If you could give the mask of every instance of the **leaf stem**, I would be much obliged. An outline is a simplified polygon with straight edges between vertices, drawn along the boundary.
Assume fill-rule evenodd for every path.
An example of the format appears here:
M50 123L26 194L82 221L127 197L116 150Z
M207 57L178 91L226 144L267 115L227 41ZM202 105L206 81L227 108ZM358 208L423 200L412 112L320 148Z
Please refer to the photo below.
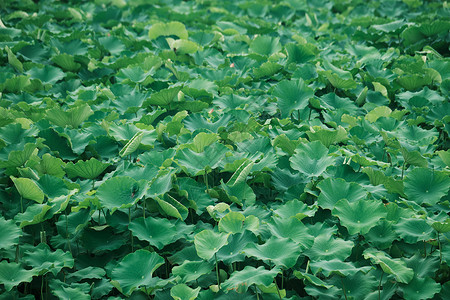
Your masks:
M133 236L131 230L130 231L131 247L132 252L134 252L134 241ZM129 226L127 227L130 227L131 221L131 207L129 207Z
M341 281L342 285L342 287L345 299L348 300L346 293L344 282L342 277L340 276Z
M220 284L219 271L217 257L216 253L214 254L216 266L216 272L218 287L220 290Z
M20 196L21 211L22 214L23 212L23 198L24 197Z
M442 264L442 252L440 239L440 235L439 231L437 236L438 240L438 244L440 256L440 264Z
M406 162L405 160L402 166L402 171L401 178L403 181L405 166Z
M382 272L379 283L378 292L378 299L381 300L381 288L382 280L384 273L382 269Z
M274 278L274 282L278 295L280 300L282 300L282 299L279 288L278 287L276 280L276 278Z

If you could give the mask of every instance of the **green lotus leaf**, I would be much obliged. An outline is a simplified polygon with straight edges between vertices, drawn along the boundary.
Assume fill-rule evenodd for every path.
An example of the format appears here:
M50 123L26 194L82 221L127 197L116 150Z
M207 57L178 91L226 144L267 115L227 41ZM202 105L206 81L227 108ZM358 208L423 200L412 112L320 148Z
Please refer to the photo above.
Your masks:
M185 169L188 174L195 176L200 175L205 173L207 168L213 169L217 167L222 159L224 158L226 153L231 150L222 144L216 142L204 148L205 151L201 153L197 153L191 150L186 148L179 151L177 153L175 156L180 166Z
M96 194L102 206L110 210L112 215L115 210L119 209L128 208L134 205L138 201L140 200L145 193L147 189L147 180L141 180L137 181L130 177L124 176L118 176L109 179L102 184L98 189Z
M257 36L251 43L249 49L250 51L261 55L268 56L272 55L272 54L280 51L282 47L281 46L280 39L278 38L267 36L261 35L263 36Z
M153 178L150 186L146 193L147 198L148 197L155 197L160 196L164 194L169 191L172 187L172 174L173 174L172 170L168 169L164 169L160 171L159 171L155 178Z
M66 77L66 75L60 68L54 67L50 65L46 65L42 68L35 67L26 72L26 74L30 75L32 79L38 79L44 84L54 84L65 77Z
M357 85L354 79L353 78L349 78L345 79L339 75L330 71L323 71L319 74L323 74L334 87L337 88L345 90L353 89L357 87Z
M76 287L64 286L64 284L56 285L50 284L50 286L52 293L60 299L63 300L77 299L82 300L87 300L91 299L89 293L84 290L80 287Z
M325 234L321 234L315 238L313 246L309 249L305 250L305 254L313 261L323 260L327 260L335 258L343 261L350 256L354 243L350 241L346 241L342 239L338 238L334 238Z
M305 249L310 248L313 244L314 240L313 236L309 234L308 228L300 221L294 217L286 218L282 218L274 217L268 225L269 229L274 236L281 238L288 238L292 240L300 245Z
M257 243L257 239L254 233L247 230L245 232L230 235L228 239L228 244L224 246L217 252L217 256L218 260L222 261L226 264L230 264L234 262L243 261L245 260L244 250L248 243L253 243L251 244Z
M38 181L38 185L47 197L51 199L54 198L62 196L66 196L70 193L64 181L60 178L46 174L42 175Z
M52 63L53 62L65 71L74 72L78 71L81 67L80 63L75 62L75 60L74 56L64 53L56 55L51 58Z
M243 232L244 228L245 217L242 213L234 211L230 212L220 219L218 226L220 232L231 233L233 233L231 234Z
M192 209L196 210L197 214L204 211L206 207L213 204L213 200L210 195L206 191L206 186L203 184L196 181L191 178L186 177L177 178L177 183L180 191L180 195L184 196L189 200L190 206Z
M407 25L407 23L401 20L396 20L398 21L395 21L379 25L373 25L370 27L376 30L388 33L393 32L397 32Z
M402 156L404 157L405 163L412 165L426 168L428 165L428 163L426 159L421 155L419 151L408 151L405 147L401 147Z
M253 70L253 74L256 79L259 79L265 77L269 77L274 75L279 72L282 68L282 65L281 65L277 63L269 62L265 62L258 67Z
M401 218L398 223L393 225L395 230L400 237L404 239L406 243L414 244L420 241L428 240L434 238L433 229L424 219L406 218Z
M171 49L173 49L178 54L192 54L196 52L202 48L196 43L192 41L184 39L176 39L168 38L166 39Z
M19 167L25 164L36 149L36 145L31 143L26 143L23 149L24 150L15 150L8 153L7 160L5 157L5 161L0 161L0 168L17 167Z
M194 243L198 256L206 260L210 259L224 246L228 243L227 238L228 240L228 234L222 233L217 233L211 230L204 230L194 236Z
M220 186L225 192L232 202L236 203L241 206L244 204L248 206L255 204L256 196L254 192L250 186L245 182L241 182L237 184L230 186L222 181Z
M257 268L251 266L247 266L242 270L233 272L230 277L221 285L221 288L228 291L233 290L238 290L241 292L247 291L250 286L254 284L257 285L262 285L268 287L272 283L279 272L279 268L273 268L272 270L268 270L261 266Z
M44 221L46 213L52 208L52 206L45 204L33 204L35 205L28 206L24 213L19 214L14 218L16 222L20 222L20 228L22 228L29 225L38 224Z
M19 242L19 237L22 236L22 232L19 227L16 226L13 220L7 220L1 216L0 217L0 249L10 250L8 249L10 249Z
M404 299L409 300L413 300L431 299L436 294L440 292L441 288L441 284L436 282L430 277L420 278L415 276L409 283L408 285L401 286L400 289L403 293Z
M79 281L83 280L84 279L101 279L105 276L106 272L103 268L89 266L89 267L84 268L75 272L66 275L66 278L75 279Z
M65 111L58 107L53 108L49 110L47 110L46 114L46 118L51 122L56 125L62 127L71 126L72 128L76 128L82 124L86 120L94 113L91 108L87 103L83 105L77 106L69 109Z
M171 288L170 293L173 299L178 300L193 300L197 298L200 291L201 287L196 287L198 288L194 289L191 288L185 284L177 284Z
M447 195L450 188L450 177L444 173L425 168L416 168L408 173L404 181L404 191L409 200L413 201L419 204L436 205L443 196Z
M146 94L137 92L133 90L130 94L123 95L118 97L115 100L112 104L118 111L120 114L131 113L136 113L141 107L144 101L147 97L147 95Z
M423 257L421 253L418 250L414 255L409 258L405 259L408 267L413 269L416 277L423 278L428 276L433 277L436 270L439 266L440 262L439 257L435 256L431 256Z
M36 182L31 179L27 178L16 178L12 176L10 177L14 184L21 197L28 199L33 200L41 204L44 200L44 193L41 189L37 184Z
M151 78L151 76L154 72L151 70L146 72L139 66L135 66L133 67L129 67L121 69L117 75L117 78L123 80L128 79L132 82L137 83L147 83L149 78Z
M280 238L272 237L267 240L265 244L261 245L255 244L248 244L244 250L244 253L248 256L252 256L258 259L265 261L270 261L277 266L282 267L288 269L294 266L302 251L302 248L298 244L287 238Z
M148 100L145 100L143 106L146 107L150 105L166 106L169 105L177 99L178 94L181 90L183 86L177 86L161 90L152 94Z
M221 127L227 127L230 122L234 117L230 114L224 114L214 122L210 121L206 119L200 114L191 114L183 120L186 128L192 131L198 130L200 129L209 131L217 133Z
M282 118L288 117L293 110L301 110L308 106L309 102L309 98L313 97L313 90L307 86L303 80L300 79L296 81L282 81L276 85L273 91L273 95L278 98L278 106L281 112Z
M441 150L440 151L436 151L436 152L444 163L449 167L450 167L450 150L445 151Z
M139 147L142 141L144 134L144 132L143 131L139 131L134 135L120 151L119 154L122 158L123 157L132 153L136 151Z
M351 199L352 202L356 202L362 200L367 196L367 192L358 183L352 182L349 183L344 180L340 178L326 178L320 182L317 186L321 192L317 200L318 205L324 209L333 210L337 202L342 199Z
M151 252L141 249L125 256L114 268L111 273L111 279L119 283L122 293L128 296L136 289L140 287L147 287L151 288L154 281L152 275L154 271L164 264L164 259L155 252Z
M8 63L14 67L19 73L22 73L23 71L23 67L22 63L18 60L16 56L11 50L7 45L5 48L8 58Z
M177 236L177 230L175 226L172 222L167 219L157 218L137 218L130 223L129 228L133 234L141 240L148 241L151 245L161 249L165 246L176 240Z
M443 222L433 222L431 225L434 229L440 233L445 233L450 232L450 218L447 218L447 220Z
M317 47L312 44L304 43L306 44L296 44L290 43L285 46L288 57L288 63L292 63L301 64L305 63L314 58L319 51L318 51Z
M45 243L41 243L30 251L25 252L23 259L25 263L33 268L39 275L43 275L51 271L55 277L64 267L71 268L74 266L74 260L70 252L65 252L58 248L56 251L51 251L49 246Z
M368 233L371 228L375 226L380 219L386 217L387 213L382 202L378 201L364 200L360 200L351 203L346 199L342 199L336 203L335 207L332 212L332 213L340 219L342 225L346 227L350 235L359 234L365 235L364 234Z
M356 267L353 263L349 262L344 262L338 259L331 259L333 260L319 261L313 261L310 263L311 271L315 274L322 272L324 276L328 277L332 274L336 274L343 277L355 275L357 272L361 272L365 274L374 268L370 266L360 267Z
M376 122L379 118L384 117L389 117L392 112L392 111L389 107L385 106L380 106L376 107L365 115L365 119L371 123L372 123Z
M407 267L405 262L400 259L394 259L388 256L385 252L377 250L373 248L370 248L365 250L363 254L366 259L370 259L374 264L379 264L383 271L394 276L398 282L404 283L406 284L410 282L414 277L414 273L413 269Z
M171 21L173 22L163 23L159 23L153 24L149 30L148 34L150 39L155 39L161 36L169 36L173 35L178 37L181 39L187 39L188 37L188 32L185 27L185 25L177 21Z
M42 156L42 159L38 165L34 167L40 174L46 174L60 178L61 178L65 175L64 166L65 168L65 163L60 159L55 157L48 153L47 153Z
M98 41L110 54L116 56L121 54L126 48L126 47L122 41L118 38L114 36L106 36L98 38Z
M172 275L181 277L181 282L184 283L190 282L196 280L201 276L210 273L214 266L204 261L193 261L185 260L180 266L176 266L172 268Z
M390 247L394 241L394 240L398 240L398 236L394 231L392 227L392 223L386 220L381 220L377 225L371 228L369 232L365 235L369 243L373 245L379 249L386 249Z
M108 163L104 163L92 157L89 161L78 160L74 165L72 162L67 163L65 167L65 171L70 178L80 177L93 180L99 176L103 172L112 164Z
M193 140L193 143L185 145L188 146L186 147L198 153L200 153L204 151L205 147L209 146L210 145L219 140L218 134L212 133L201 132L195 136Z
M328 156L328 150L322 143L318 141L313 142L300 144L296 149L295 153L289 160L293 169L297 170L303 174L309 177L316 177L321 175L327 168L329 166L333 164L333 160L332 157Z
M13 262L9 263L5 260L0 262L0 284L3 284L6 291L8 292L23 282L31 282L33 276L37 276L37 272L34 270L27 270L23 268L20 264Z
M295 270L293 273L298 279L305 279L309 282L317 286L326 288L327 289L331 288L333 286L329 284L328 284L319 278L311 274L305 273L300 272Z

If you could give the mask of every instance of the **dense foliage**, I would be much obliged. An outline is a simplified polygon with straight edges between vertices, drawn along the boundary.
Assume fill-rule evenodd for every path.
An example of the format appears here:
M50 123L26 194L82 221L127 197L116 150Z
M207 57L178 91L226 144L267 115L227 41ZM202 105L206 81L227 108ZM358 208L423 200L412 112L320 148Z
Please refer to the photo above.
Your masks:
M446 299L450 293L450 233L449 171L450 9L447 1L397 0L291 0L279 1L223 0L169 1L125 0L59 1L1 0L0 6L0 299L227 299Z

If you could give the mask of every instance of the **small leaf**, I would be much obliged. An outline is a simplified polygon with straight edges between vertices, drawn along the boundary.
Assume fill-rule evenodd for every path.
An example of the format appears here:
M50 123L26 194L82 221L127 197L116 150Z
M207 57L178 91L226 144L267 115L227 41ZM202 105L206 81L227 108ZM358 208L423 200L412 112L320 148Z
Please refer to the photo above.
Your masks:
M195 289L193 289L189 287L185 284L178 284L171 288L170 293L173 299L178 300L192 300L196 299L198 295L201 288L202 287L198 287Z
M136 133L120 151L119 154L122 158L123 157L132 153L137 150L141 142L144 135L144 131L140 131Z
M211 230L204 230L194 236L194 243L198 256L206 260L211 259L223 246L227 244L228 234L222 233L217 233Z
M180 38L181 39L187 39L188 37L188 32L185 27L185 25L177 21L171 21L173 22L163 23L159 23L153 24L149 30L148 34L150 39L155 39L161 36L169 36L174 35Z
M44 200L44 193L39 187L36 182L28 178L16 178L12 176L11 175L11 180L13 181L16 188L21 196L27 199L33 200L41 204Z

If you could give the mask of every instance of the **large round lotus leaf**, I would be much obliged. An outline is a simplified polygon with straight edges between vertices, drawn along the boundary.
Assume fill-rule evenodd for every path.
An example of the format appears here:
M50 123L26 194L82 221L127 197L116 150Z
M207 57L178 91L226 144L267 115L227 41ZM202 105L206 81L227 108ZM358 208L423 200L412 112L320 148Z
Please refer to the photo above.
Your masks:
M229 233L238 233L243 231L244 230L244 226L245 216L241 213L232 211L225 215L219 222L218 227L219 227L219 231Z
M195 289L191 288L185 284L178 284L171 288L170 293L173 299L178 300L192 300L196 299L198 295L201 288L202 287L198 287Z
M362 299L366 300L367 295L372 291L378 288L379 282L378 278L377 278L370 273L369 274L365 274L361 272L356 273L356 274L344 277L336 276L331 277L327 282L341 288L340 293L334 295L331 299L345 299L342 288L345 288L345 292L348 299ZM379 297L375 299L380 299ZM380 298L386 300L386 299Z
M307 227L300 221L296 217L284 218L280 218L276 217L271 219L273 220L268 224L268 226L273 235L280 238L289 238L303 247L303 249L312 247L314 240L314 236L310 235Z
M362 188L359 184L352 182L349 183L344 180L340 178L326 178L320 182L317 186L321 191L321 192L317 200L318 205L322 208L325 209L333 210L337 202L342 199L348 199L352 202L358 201L362 199L367 196L367 191Z
M147 217L149 218L141 218L135 219L130 223L129 228L132 231L133 235L137 237L141 240L148 241L150 245L155 246L159 249L162 249L165 245L169 244L174 241L177 236L177 231L175 225L167 219Z
M292 80L291 81L285 80L278 83L275 87L272 94L278 98L278 106L281 112L282 119L288 117L290 113L294 110L301 110L308 106L309 102L309 98L313 97L314 94L312 89L308 87L302 79Z
M245 256L243 252L246 245L250 243L257 243L257 239L255 235L249 231L245 231L241 233L234 234L229 237L228 244L222 247L217 253L217 258L226 264L230 264L237 261L241 261L245 260Z
M137 181L130 177L124 176L112 177L114 178L109 179L100 186L96 194L102 206L110 210L112 214L115 210L120 209L127 208L132 206L145 194L147 186L147 181L143 180Z
M268 240L263 245L255 244L248 244L244 250L244 253L248 256L252 256L258 259L265 261L269 261L277 266L281 266L287 269L293 267L297 261L302 251L302 247L301 247L296 243L289 239L285 238L279 238L273 237Z
M227 244L228 234L222 233L217 233L211 230L203 230L203 231L195 235L194 239L194 243L198 256L206 260L211 259L223 246Z
M416 252L412 257L405 259L405 261L408 267L413 269L415 276L423 278L426 277L433 277L437 269L439 269L440 262L439 260L439 256L433 256L429 255L424 258L420 252Z
M357 272L361 272L365 274L370 271L373 267L369 266L361 267L356 267L353 263L349 262L345 262L338 259L331 259L333 260L313 261L310 263L311 271L315 274L321 271L327 278L332 274L337 274L343 277L348 276L354 276Z
M33 276L37 275L37 272L34 270L28 270L24 269L21 265L14 262L9 263L5 260L0 262L0 284L4 285L6 291L10 291L14 287L18 285L23 282L31 282Z
M274 211L274 215L279 217L283 219L288 219L286 218L294 217L298 219L299 220L301 220L306 217L312 217L315 213L317 209L316 207L312 208L308 207L305 203L300 201L296 199L289 201L280 206L275 210Z
M253 284L266 286L266 287L270 285L279 272L279 268L275 268L271 270L267 270L261 266L257 268L251 266L247 266L242 270L233 272L230 277L221 285L222 289L227 290L238 290L238 288L241 293L247 291L248 287Z
M328 150L322 143L318 141L307 143L302 143L296 148L295 153L289 160L293 169L297 170L302 173L309 177L314 177L319 176L325 171L327 167L333 164L333 158L328 155Z
M445 233L450 232L450 218L446 218L448 219L444 222L435 222L431 224L433 228L437 231L441 233Z
M413 300L432 299L435 294L440 292L441 288L441 284L435 282L432 278L428 277L423 278L416 277L411 281L410 281L408 285L402 286L399 288L402 290L404 299L409 300Z
M11 177L12 181L13 181L16 188L21 196L24 198L36 201L36 202L41 203L44 201L44 193L35 182L31 179L27 178L16 178L12 176Z
M346 241L342 239L338 238L334 238L326 234L322 234L315 238L313 246L305 251L305 254L310 257L311 261L323 260L327 260L335 258L343 261L350 256L354 243L350 241Z
M381 220L375 227L371 228L369 232L365 236L368 242L379 249L387 249L392 245L393 241L398 239L397 235L392 228L391 222L385 220Z
M197 279L201 276L205 274L209 274L213 268L213 265L203 261L193 261L185 260L182 265L173 267L172 271L173 275L181 277L181 282L186 283Z
M36 247L31 250L26 252L23 259L25 263L34 268L32 269L39 273L39 275L43 275L48 272L52 272L55 276L59 273L61 269L65 267L72 268L74 264L74 260L70 252L65 252L59 248L55 251L51 251L49 246L45 243L41 243Z
M373 248L368 248L370 249L365 250L363 254L365 259L371 259L372 262L380 265L384 272L394 275L397 281L403 283L409 283L412 279L414 275L413 269L407 267L405 262L403 260L390 258L386 253L382 251L378 251Z
M450 186L450 180L449 176L443 173L426 168L416 168L409 172L404 181L404 191L409 200L414 201L419 204L435 205L440 199L448 193Z
M226 153L230 151L230 149L220 143L216 142L204 148L204 152L198 153L190 149L186 148L181 150L175 155L175 159L177 159L180 166L185 169L188 174L195 176L199 175L204 174L206 168L210 168L213 169L217 167L222 159L224 158Z
M22 234L22 232L18 226L16 226L13 220L7 220L0 216L0 249L4 249L8 250L19 242L19 238Z
M340 219L342 225L346 227L350 235L359 234L367 234L371 228L374 227L381 218L386 217L387 213L382 203L378 201L366 200L359 200L359 201L350 203L347 199L342 199L336 203L335 207L332 212Z
M32 79L38 79L44 84L53 84L62 79L67 75L59 68L50 65L46 65L42 68L35 67L26 72L27 74L31 76Z
M92 299L90 295L84 291L79 287L72 287L60 285L59 286L53 285L50 286L50 287L53 294L57 296L59 299L70 300L68 299L87 300Z
M274 53L278 52L281 50L281 46L280 41L278 37L262 36L257 36L251 43L249 49L251 51L260 54L260 55L269 56Z
M414 244L420 241L428 240L435 237L433 228L423 219L407 218L401 218L398 223L394 225L394 229L400 237L404 239L405 242L412 244Z
M126 255L118 265L112 270L111 279L117 281L119 284L123 294L128 295L134 290L142 286L147 287L151 287L152 279L152 273L159 267L164 264L164 259L155 252L151 252L141 249L130 254Z
M65 170L70 178L76 177L77 176L88 179L94 179L98 177L107 167L112 164L101 162L94 158L89 159L91 160L85 161L80 160L74 164L70 162L66 165Z

